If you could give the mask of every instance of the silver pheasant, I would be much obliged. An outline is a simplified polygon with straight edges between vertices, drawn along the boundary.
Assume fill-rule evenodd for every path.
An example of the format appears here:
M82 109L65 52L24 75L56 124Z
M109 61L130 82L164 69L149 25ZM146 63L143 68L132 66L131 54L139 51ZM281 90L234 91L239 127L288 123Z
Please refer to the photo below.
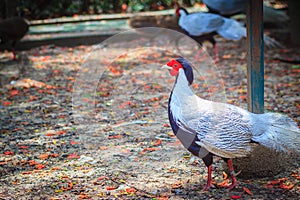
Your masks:
M183 57L176 60L172 60L162 67L170 69L170 74L177 77L169 99L169 106L168 108L169 120L174 133L186 148L194 155L202 158L208 169L208 176L207 185L203 188L206 190L211 187L211 177L213 157L215 155L224 159L228 164L232 177L232 184L228 189L232 189L237 183L232 164L231 158L242 157L247 156L251 151L255 142L272 149L283 152L289 152L300 153L300 131L296 123L288 117L280 114L275 113L255 114L233 105L209 101L201 98L194 94L190 86L193 81L193 70L189 63Z

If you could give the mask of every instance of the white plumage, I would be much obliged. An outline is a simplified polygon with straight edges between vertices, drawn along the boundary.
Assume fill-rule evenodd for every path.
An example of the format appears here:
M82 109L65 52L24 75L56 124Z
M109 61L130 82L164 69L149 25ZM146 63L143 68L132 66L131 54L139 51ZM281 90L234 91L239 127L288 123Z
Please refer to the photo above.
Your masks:
M231 158L242 157L247 156L251 151L253 146L257 143L272 149L283 152L289 152L300 153L300 131L295 122L288 117L280 114L273 113L255 114L233 105L205 100L195 95L190 86L193 82L193 70L189 63L183 58L169 61L164 67L170 69L170 74L177 77L169 99L168 115L171 126L174 133L186 149L203 160L208 169L208 176L207 183L203 190L210 188L212 183L212 170L213 156L217 155L227 162L231 174L232 182L230 189L232 189L237 183Z
M200 141L195 143L218 156L227 158L242 157L251 152L252 146L251 141L257 142L269 148L284 152L293 151L299 151L300 143L300 134L296 124L289 117L275 113L255 114L233 105L214 102L202 99L194 94L188 83L183 69L179 69L177 80L171 97L170 108L173 114L175 120L179 127L185 127L186 132L196 132L197 136Z

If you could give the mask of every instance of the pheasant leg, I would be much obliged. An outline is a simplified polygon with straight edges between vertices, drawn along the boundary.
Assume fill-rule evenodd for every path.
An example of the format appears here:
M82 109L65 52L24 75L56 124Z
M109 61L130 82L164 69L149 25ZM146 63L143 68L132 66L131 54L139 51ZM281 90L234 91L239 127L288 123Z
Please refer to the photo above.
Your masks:
M213 155L210 153L207 155L202 159L207 167L208 170L207 183L203 188L203 191L206 191L211 187L212 183L212 171Z
M238 183L236 177L236 173L234 171L232 160L233 159L228 159L227 162L231 176L232 182L230 186L227 188L230 190L234 188Z
M207 184L203 187L203 191L206 191L211 187L212 183L212 166L211 164L208 168L208 171Z

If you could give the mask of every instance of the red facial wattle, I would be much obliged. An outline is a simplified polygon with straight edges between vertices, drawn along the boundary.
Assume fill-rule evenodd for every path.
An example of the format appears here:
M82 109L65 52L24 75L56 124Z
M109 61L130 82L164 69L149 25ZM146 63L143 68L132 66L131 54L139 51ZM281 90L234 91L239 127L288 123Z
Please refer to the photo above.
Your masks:
M177 76L178 72L178 70L172 69L170 71L170 75L173 76Z
M177 76L178 73L180 68L182 68L181 62L180 64L179 62L175 60L172 60L166 64L171 67L173 68L170 70L170 75L173 76Z
M175 12L176 15L179 16L180 16L180 11L179 13L180 9L178 7Z

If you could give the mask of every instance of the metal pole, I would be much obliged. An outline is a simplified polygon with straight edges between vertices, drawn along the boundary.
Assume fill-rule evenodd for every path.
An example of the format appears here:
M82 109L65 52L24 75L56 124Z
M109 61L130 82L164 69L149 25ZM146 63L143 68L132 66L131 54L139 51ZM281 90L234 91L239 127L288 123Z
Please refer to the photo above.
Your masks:
M247 60L247 65L248 97L248 110L255 113L264 113L264 54L263 31L263 0L247 0L247 51L248 55Z

